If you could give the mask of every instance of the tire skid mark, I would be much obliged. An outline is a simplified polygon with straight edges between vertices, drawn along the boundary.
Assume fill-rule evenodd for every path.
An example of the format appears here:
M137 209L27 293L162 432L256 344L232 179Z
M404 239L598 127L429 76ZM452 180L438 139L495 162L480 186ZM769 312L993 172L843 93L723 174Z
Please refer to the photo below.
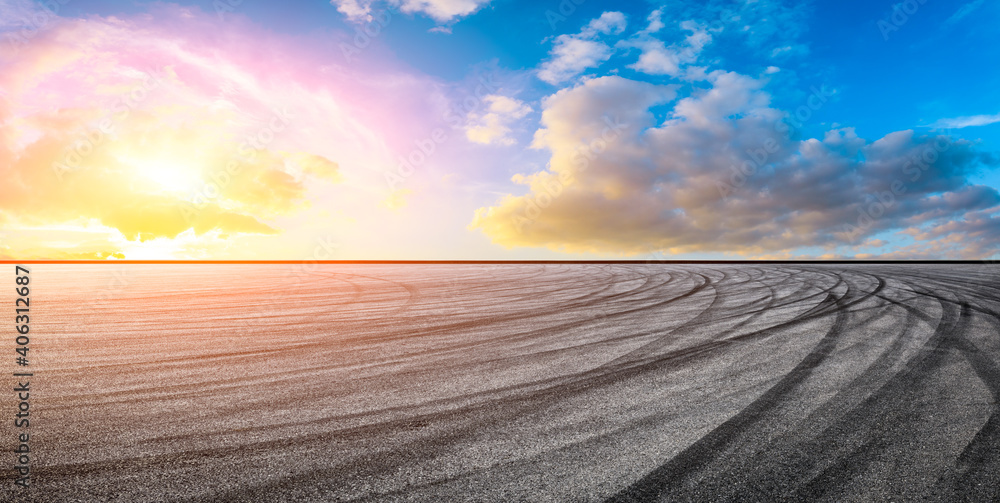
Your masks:
M846 321L846 311L840 310L830 328L813 350L777 383L744 409L666 463L624 490L604 501L609 503L659 501L666 496L677 497L687 489L683 484L696 476L702 467L718 458L726 448L757 423L771 418L770 411L782 402L783 397L795 389L832 351ZM826 306L843 306L843 299L830 295L821 305Z
M927 402L944 384L967 378L986 386L956 391L976 399L988 395L993 403L974 402L976 418L953 447L954 467L927 466L927 482L913 480L908 493L936 500L996 500L1000 495L995 475L1000 469L1000 424L996 402L1000 377L995 340L1000 328L995 280L969 266L960 275L945 267L821 265L705 266L607 264L510 267L445 267L435 272L373 268L322 269L308 284L312 306L331 310L321 316L331 329L295 334L312 320L297 320L283 336L291 339L278 350L224 347L197 358L157 357L149 366L92 364L51 375L65 382L89 372L124 373L143 387L61 395L45 412L52 417L81 416L65 424L85 426L96 404L128 411L131 403L200 404L197 414L149 419L153 434L137 436L150 448L76 457L83 462L58 461L38 467L39 480L64 485L65 491L47 491L57 500L84 494L118 501L139 500L140 488L160 480L178 489L171 501L673 501L782 501L863 497L857 487L908 448L912 432L928 427L927 416L956 414ZM686 409L713 399L738 405L696 420L708 433L654 451L671 453L625 472L629 452L608 453L608 445L638 450L659 447L636 442L639 437L655 443L698 411ZM556 472L596 465L632 474L626 479L573 479L582 485L557 489ZM206 364L250 369L190 382L156 381L155 375L195 370ZM100 482L114 473L126 473L136 484L113 494ZM368 392L389 397L344 410L338 405ZM484 375L484 381L448 389L452 376ZM72 440L45 440L72 449L95 449L88 439ZM277 419L265 411L293 411L305 405L323 409ZM120 423L101 438L138 431L138 424ZM892 490L907 481L883 480L868 489ZM638 405L605 408L602 402L627 400L626 392ZM755 369L729 390L718 384ZM211 429L183 427L192 418L213 425ZM288 367L257 367L270 360L296 362ZM826 374L846 362L852 365L846 374ZM462 278L446 286L436 280L450 274ZM443 392L426 393L422 386L446 386ZM202 480L212 484L175 485L182 480ZM596 308L607 314L595 320L586 314ZM806 355L797 361L782 360L784 354ZM835 385L823 383L827 375L839 375ZM941 306L937 317L921 306ZM545 424L571 414L569 423ZM209 479L190 479L204 469ZM605 362L593 356L614 351ZM438 310L457 313L441 319ZM233 480L212 477L229 472ZM862 353L863 361L844 361Z
M864 472L889 446L900 443L911 431L904 425L921 420L917 407L910 398L922 387L927 385L931 376L940 366L949 350L950 337L953 332L962 330L964 324L968 322L969 311L945 302L948 307L942 317L942 322L919 354L908 361L905 368L858 406L850 410L838 423L827 429L817 438L820 442L816 449L826 449L831 455L821 460L825 466L796 491L796 498L818 499L838 490ZM851 449L850 440L861 443Z

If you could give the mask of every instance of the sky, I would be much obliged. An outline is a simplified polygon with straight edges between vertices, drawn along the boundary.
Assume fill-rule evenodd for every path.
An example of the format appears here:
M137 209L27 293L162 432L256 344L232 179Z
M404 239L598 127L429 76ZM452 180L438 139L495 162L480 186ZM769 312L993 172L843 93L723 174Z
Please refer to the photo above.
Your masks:
M0 0L0 259L512 260L648 259L992 259L1000 250L1000 4L983 0L834 1L362 0L303 1L220 0L189 2Z

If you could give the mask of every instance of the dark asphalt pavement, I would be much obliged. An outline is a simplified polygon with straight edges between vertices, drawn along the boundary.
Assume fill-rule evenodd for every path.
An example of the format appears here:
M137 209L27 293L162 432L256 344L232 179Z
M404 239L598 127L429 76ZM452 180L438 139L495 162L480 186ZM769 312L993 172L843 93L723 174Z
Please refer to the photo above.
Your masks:
M32 273L32 354L36 372L32 398L33 487L28 494L4 482L2 501L248 501L448 501L615 502L640 501L998 501L1000 497L1000 272L992 265L757 264L731 265L545 265L281 265L37 266ZM2 436L4 479L12 480L14 430L5 418ZM3 411L14 411L13 393L4 393Z

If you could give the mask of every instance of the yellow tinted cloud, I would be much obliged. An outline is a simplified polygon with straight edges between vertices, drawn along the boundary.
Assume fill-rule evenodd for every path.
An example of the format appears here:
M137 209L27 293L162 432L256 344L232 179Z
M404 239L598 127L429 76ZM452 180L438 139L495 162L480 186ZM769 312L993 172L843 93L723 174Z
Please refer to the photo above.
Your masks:
M408 189L397 189L391 193L388 197L381 202L382 206L393 211L398 210L406 206L407 202L406 197L413 192Z
M100 110L72 110L31 117L26 123L36 138L16 154L10 142L16 137L11 125L0 127L1 137L9 139L0 156L13 183L0 187L0 209L16 215L22 224L41 225L92 218L118 231L129 240L145 240L163 237L171 238L190 228L200 235L208 232L274 234L279 230L261 221L302 208L307 190L305 180L310 176L336 182L340 179L337 164L314 154L276 152L242 145L219 134L222 117L176 107L169 114L133 113L109 130L90 125Z
M770 96L762 90L763 81L721 71L710 74L712 89L677 101L667 119L658 121L651 110L669 100L668 89L618 77L594 78L544 99L543 128L536 133L534 146L552 152L547 169L513 178L530 189L523 195L508 194L491 206L478 209L470 226L505 247L543 247L558 251L618 254L718 252L751 256L794 254L806 247L832 248L861 245L884 233L916 226L915 239L939 242L956 235L968 242L995 243L994 235L1000 207L1000 193L995 188L976 184L970 178L977 168L1000 166L997 156L979 151L973 143L941 136L922 136L910 131L893 132L875 141L864 140L850 128L829 130L822 139L782 134L782 113L770 106ZM996 253L995 245L975 247L968 243L965 250L951 249L938 257L984 257ZM912 249L915 256L944 248ZM915 168L915 159L926 159L921 168Z
M24 257L103 258L126 250L181 249L153 241L177 239L189 247L211 250L240 235L275 235L298 224L293 218L325 184L343 181L339 165L319 153L339 152L346 142L363 152L360 142L333 137L320 144L303 132L316 131L318 116L328 125L342 126L343 137L368 131L351 120L326 91L308 84L315 72L297 70L277 83L269 81L282 61L265 62L236 50L220 50L211 16L197 18L183 8L159 6L161 17L184 20L186 31L162 30L147 17L123 18L60 19L16 51L0 51L0 171L7 183L0 185L0 233L17 231L18 243L5 243L0 252ZM232 33L237 47L255 43L251 26ZM86 231L60 239L46 237L56 228ZM308 103L315 107L296 119L297 104Z

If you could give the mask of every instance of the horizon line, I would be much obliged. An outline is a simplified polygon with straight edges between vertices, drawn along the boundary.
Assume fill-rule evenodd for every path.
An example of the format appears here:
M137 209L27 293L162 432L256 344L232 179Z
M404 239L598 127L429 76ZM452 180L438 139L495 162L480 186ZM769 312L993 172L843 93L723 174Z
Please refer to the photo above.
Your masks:
M148 265L200 264L239 265L295 264L364 265L424 265L447 264L493 264L498 265L509 264L513 265L520 264L995 264L997 260L990 259L968 260L891 259L807 259L793 260L789 259L771 260L752 259L740 260L676 260L672 259L622 260L203 260L138 260L119 259L105 260L76 260L42 259L22 260L0 259L0 264L33 264L37 265L50 264L83 265L109 264Z

